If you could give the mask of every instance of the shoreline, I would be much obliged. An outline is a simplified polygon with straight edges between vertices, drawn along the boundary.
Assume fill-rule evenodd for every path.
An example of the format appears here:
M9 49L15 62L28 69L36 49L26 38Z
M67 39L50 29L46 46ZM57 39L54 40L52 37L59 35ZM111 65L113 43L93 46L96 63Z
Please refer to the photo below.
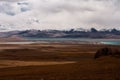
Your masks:
M53 43L64 44L68 43L66 44L93 44L97 45L95 44L100 45L120 45L120 39L91 39L77 38L29 38L31 39L27 38L29 39L26 38L25 40L19 40L15 41L13 40L9 40L9 39L4 41L0 41L0 44L52 44Z

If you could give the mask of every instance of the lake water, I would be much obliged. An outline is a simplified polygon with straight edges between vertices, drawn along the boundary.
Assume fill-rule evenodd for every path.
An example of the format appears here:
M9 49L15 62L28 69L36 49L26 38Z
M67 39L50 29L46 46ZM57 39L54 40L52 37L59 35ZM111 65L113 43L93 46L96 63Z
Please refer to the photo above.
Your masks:
M100 43L104 44L115 45L120 45L120 41L107 41L103 42Z
M80 38L25 38L29 41L23 42L1 42L0 44L28 44L39 43L43 43L56 42L66 42L73 43L71 42L75 43L73 42L84 44L88 44L86 43L90 44L88 43L93 44L101 44L114 45L120 45L120 39L92 39L84 38L86 39Z
M96 39L82 38L27 38L28 40L37 41L47 41L56 42L54 41L59 42L63 41L70 42L68 41L78 42L82 42L95 43L103 44L116 45L120 45L120 39Z

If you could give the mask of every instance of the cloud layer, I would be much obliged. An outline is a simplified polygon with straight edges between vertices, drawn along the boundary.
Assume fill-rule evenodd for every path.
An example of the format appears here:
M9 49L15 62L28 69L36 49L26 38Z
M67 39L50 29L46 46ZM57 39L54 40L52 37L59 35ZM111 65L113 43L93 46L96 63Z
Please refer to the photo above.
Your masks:
M20 30L25 29L62 29L79 28L88 28L95 27L99 29L106 28L119 28L120 30L120 21L120 0L0 0L0 28L4 30L4 29L8 30L12 30L16 29Z

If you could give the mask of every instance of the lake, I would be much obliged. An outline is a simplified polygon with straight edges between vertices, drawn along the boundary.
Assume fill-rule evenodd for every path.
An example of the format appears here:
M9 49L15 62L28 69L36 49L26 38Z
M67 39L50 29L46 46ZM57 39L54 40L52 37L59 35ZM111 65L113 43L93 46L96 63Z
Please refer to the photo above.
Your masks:
M28 44L39 43L43 43L56 42L61 42L59 43L63 42L74 43L87 44L101 44L114 45L120 45L120 39L96 39L82 38L25 38L29 41L21 42L0 42L0 44Z
M37 41L44 41L48 42L46 41L50 42L48 41L53 42L62 42L63 41L68 42L72 41L73 42L82 42L95 43L103 44L116 45L120 45L120 39L97 39L83 38L27 38L28 40Z
M120 41L107 41L103 42L100 43L104 44L115 45L120 45Z

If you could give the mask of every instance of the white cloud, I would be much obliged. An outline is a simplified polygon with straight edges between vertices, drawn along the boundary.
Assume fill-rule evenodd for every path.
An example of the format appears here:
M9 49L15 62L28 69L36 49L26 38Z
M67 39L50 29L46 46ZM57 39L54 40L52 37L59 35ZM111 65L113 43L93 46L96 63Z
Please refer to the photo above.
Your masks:
M86 28L95 27L99 29L102 28L119 28L120 30L120 25L119 20L120 22L120 15L119 17L120 11L120 0L0 0L0 24L5 26L6 30L10 26L12 30L15 29L59 29L78 28Z

